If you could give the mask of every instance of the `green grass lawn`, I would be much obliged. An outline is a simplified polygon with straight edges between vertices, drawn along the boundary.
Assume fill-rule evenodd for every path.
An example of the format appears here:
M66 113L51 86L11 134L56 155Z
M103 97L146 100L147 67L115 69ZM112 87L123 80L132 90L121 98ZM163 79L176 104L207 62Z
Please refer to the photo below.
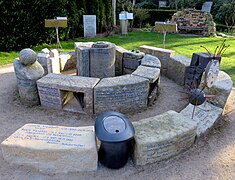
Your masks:
M152 32L130 32L126 37L122 37L119 35L114 35L104 38L79 38L69 41L62 42L63 51L74 51L74 42L105 41L112 42L128 50L137 49L142 45L148 45L163 48L163 35L158 33ZM190 36L183 36L176 34L167 34L166 39L166 48L169 49L175 50L177 54L180 54L191 58L193 52L205 52L205 50L199 46L204 45L209 51L213 53L217 45L220 45L225 38L208 37ZM221 65L221 69L228 73L232 78L235 85L235 38L227 38L226 45L230 45L230 46L225 53L222 58ZM13 59L19 55L19 52L0 52L0 65L8 64L13 62ZM47 47L48 48L55 48L55 45L49 45L46 44L33 48L37 53L43 48Z

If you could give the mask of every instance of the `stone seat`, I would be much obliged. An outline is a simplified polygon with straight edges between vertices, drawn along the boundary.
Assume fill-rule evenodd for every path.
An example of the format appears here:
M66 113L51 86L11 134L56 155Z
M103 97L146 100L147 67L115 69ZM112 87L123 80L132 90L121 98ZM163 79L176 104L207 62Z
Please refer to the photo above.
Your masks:
M93 126L79 127L75 127L55 126L39 124L26 124L1 143L1 147L4 159L10 163L22 165L32 166L35 168L47 173L61 173L83 171L92 171L97 169L98 158L95 137L94 128Z
M135 140L134 147L133 160L136 165L143 165L163 160L178 154L182 151L188 149L194 142L195 137L196 133L197 124L189 119L186 118L180 114L176 112L171 110L163 114L141 120L137 122L133 122L134 127L136 133L134 139Z

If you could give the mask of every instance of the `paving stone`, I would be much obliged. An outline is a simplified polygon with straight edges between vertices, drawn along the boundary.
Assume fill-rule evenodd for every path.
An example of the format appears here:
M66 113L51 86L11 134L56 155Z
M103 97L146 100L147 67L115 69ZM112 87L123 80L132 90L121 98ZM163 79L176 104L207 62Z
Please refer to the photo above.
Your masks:
M175 55L177 56L173 56L169 59L167 71L167 76L171 79L175 81L176 83L180 85L184 85L185 73L187 65L188 66L190 66L191 59L181 55Z
M197 131L197 136L200 136L207 132L207 130L211 128L214 124L220 117L223 111L224 110L211 104L207 102L204 102L202 105L198 106L196 106L194 116L192 120L192 115L194 107L192 104L190 104L184 109L180 112L186 119L196 122L198 124Z
M147 100L149 89L149 81L145 78L140 77L131 75L122 75L124 76L120 76L111 78L104 78L98 83L94 89L94 103L95 113L98 114L105 111L115 111L119 112L126 113L134 112L144 110L147 108Z
M27 65L23 65L18 58L16 58L13 63L16 77L17 81L17 85L21 101L25 104L30 106L39 105L40 103L39 99L37 86L36 81L41 78L44 74L44 70L42 66L36 61L32 64Z
M93 114L93 89L98 82L99 82L99 78L94 78L78 76L74 76L59 74L55 74L51 73L38 80L37 83L40 99L42 105L48 107L52 107L61 109L62 108L64 109L64 106L66 102L72 100L74 96L73 92L76 93L80 93L81 97L84 100L81 100L83 105L84 105L83 109L79 110L79 107L75 106L76 107L78 108L76 112L81 112L83 111L89 114ZM72 107L67 109L67 107L65 110L71 111L75 111L74 106Z
M211 95L215 95L215 97L207 99L209 100L207 101L221 108L225 108L223 107L225 106L231 91L233 86L233 81L232 81L230 76L226 73L224 71L220 71L216 80L213 86L210 88L205 89L205 93Z
M31 166L43 172L48 173L62 173L84 171L93 171L97 169L97 165L98 159L95 136L94 128L93 126L77 127L56 126L52 125L34 124L26 124L15 132L9 137L1 143L1 147L4 159L9 163L22 165Z
M135 139L134 147L134 151L133 160L136 165L143 165L160 161L166 159L170 157L178 154L183 151L188 149L194 142L195 137L196 133L197 124L194 122L189 120L180 114L176 112L171 110L159 115L141 120L137 122L132 122L135 129L135 134L134 141Z
M146 54L142 60L141 58L141 65L144 66L152 67L161 68L161 61L155 56L149 55L151 54Z
M161 69L157 68L142 66L142 65L138 67L132 74L133 75L142 77L146 78L151 82L149 83L153 83L159 78L160 74L160 70Z

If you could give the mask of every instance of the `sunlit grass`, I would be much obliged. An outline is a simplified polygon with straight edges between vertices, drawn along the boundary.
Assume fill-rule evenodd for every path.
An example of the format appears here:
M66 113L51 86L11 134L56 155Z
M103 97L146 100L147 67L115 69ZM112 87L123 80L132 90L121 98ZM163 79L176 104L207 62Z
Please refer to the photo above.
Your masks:
M79 38L69 41L61 42L64 52L74 51L74 42L85 42L94 41L92 42L101 41L107 41L112 42L124 48L129 50L136 49L143 45L148 45L163 48L163 34L152 32L132 32L127 35L128 36L114 35L103 38ZM175 34L167 34L166 39L166 48L169 49L175 50L177 54L181 54L190 58L194 52L205 52L205 50L199 46L203 45L208 48L209 52L214 52L216 46L221 44L224 39L213 37L186 36L179 35ZM221 69L228 73L232 78L235 84L235 38L228 38L225 44L229 44L230 46L225 53L222 58ZM0 52L0 65L12 63L14 58L18 56L19 52ZM33 48L37 53L43 48L47 48L51 49L56 47L55 43L52 45L44 44Z

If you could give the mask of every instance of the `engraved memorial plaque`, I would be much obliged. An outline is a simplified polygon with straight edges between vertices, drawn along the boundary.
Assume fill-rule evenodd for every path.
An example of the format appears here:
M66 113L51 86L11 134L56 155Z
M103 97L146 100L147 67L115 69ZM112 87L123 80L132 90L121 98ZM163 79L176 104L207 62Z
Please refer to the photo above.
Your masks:
M84 37L95 37L96 35L96 15L83 15L84 31Z

